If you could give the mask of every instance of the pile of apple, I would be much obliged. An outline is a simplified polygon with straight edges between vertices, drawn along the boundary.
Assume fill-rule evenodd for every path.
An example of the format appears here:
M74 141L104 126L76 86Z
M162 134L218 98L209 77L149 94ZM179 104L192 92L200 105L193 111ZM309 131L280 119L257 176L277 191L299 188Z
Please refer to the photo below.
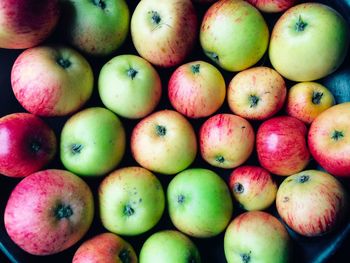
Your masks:
M74 255L73 262L160 262L200 262L200 252L190 238L210 238L225 232L223 243L227 262L290 262L291 241L286 228L308 237L323 235L335 229L346 217L348 202L347 194L338 178L350 178L350 102L337 104L331 91L316 81L335 72L345 59L349 45L349 27L343 17L334 9L319 3L296 4L294 0L220 0L196 0L141 0L131 9L124 0L59 1L55 0L2 0L0 4L0 48L25 49L17 58L12 68L11 81L14 96L27 112L9 114L0 118L0 173L20 180L9 197L3 218L8 236L21 248L32 255L50 255L64 251L82 239L89 229L95 213L107 231L83 242ZM68 116L60 134L55 134L44 118ZM63 31L67 45L42 44L57 28ZM137 256L127 237L150 233ZM174 228L168 230L152 232L164 213L168 213ZM129 33L138 54L118 54ZM263 12L282 12L270 33ZM90 61L95 56L108 58L108 62L94 75ZM93 193L85 180L89 177L100 178L98 192ZM85 107L96 88L101 101L94 107ZM66 170L54 169L50 164L57 154ZM125 132L126 119L138 120L130 135ZM194 51L201 53L206 60L189 61ZM234 203L238 203L246 212L233 216ZM265 211L275 203L280 219ZM265 53L272 65L256 66ZM161 68L169 68L172 72L169 79L160 76ZM122 160L127 153L132 155L133 164L125 166ZM311 159L325 170L310 170ZM199 21L197 8L206 8L204 18ZM157 178L171 176L170 183L166 186ZM209 165L205 167L195 166L196 157ZM160 103L163 94L168 102L168 110ZM193 128L194 119L202 120L200 127ZM248 165L248 160L256 155L255 165ZM227 179L222 175L228 168L231 174ZM94 209L94 194L98 203ZM200 44L202 50L193 50Z

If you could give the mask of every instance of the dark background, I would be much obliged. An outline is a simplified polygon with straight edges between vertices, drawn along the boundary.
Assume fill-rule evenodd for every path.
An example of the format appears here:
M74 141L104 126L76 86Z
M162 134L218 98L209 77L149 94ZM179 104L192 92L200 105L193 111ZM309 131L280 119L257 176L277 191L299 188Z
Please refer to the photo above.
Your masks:
M348 219L335 231L322 237L312 238L305 238L298 235L289 230L294 242L294 262L348 262L350 257L350 225ZM57 255L45 257L33 257L19 249L8 237L3 224L3 213L9 195L14 186L18 183L19 179L8 178L1 175L0 180L0 212L1 216L0 229L0 246L9 257L13 257L13 262L70 262L74 253L80 244L88 238L105 231L98 218L97 202L95 202L96 209L93 225L85 237L73 247ZM8 50L0 49L0 116L15 112L23 112L24 110L18 103L12 93L10 81L10 72L14 61L21 52L20 50ZM201 239L191 238L199 248L203 262L225 262L223 251L223 240L224 232L216 237L208 239ZM85 107L102 106L98 95L96 82L98 78L99 71L103 64L116 55L123 54L138 54L133 47L130 34L122 47L113 54L105 58L97 58L84 55L93 67L95 79L95 87L93 95ZM163 217L157 226L148 232L136 237L125 237L134 247L137 255L143 243L151 233L164 229L174 229L165 209ZM167 96L166 88L169 77L176 67L168 69L157 68L163 82L163 95L157 110L166 108L171 109ZM333 6L349 20L350 14L350 0L330 1L323 2ZM54 130L58 138L63 125L69 116L57 118L43 118ZM203 162L198 155L191 167L201 167L210 169L215 171L227 180L231 170L216 169ZM192 53L184 63L196 60L203 60L210 62L203 54L198 42ZM57 43L66 44L63 36L65 31L58 28L46 43ZM134 121L121 118L127 133L128 139L133 128L138 121ZM130 154L129 146L120 167L136 165ZM95 193L102 178L84 178ZM161 181L165 190L172 176L157 175ZM47 168L63 168L57 154L55 159ZM264 15L271 28L279 15ZM200 21L208 5L196 6ZM235 74L221 70L227 84ZM197 131L205 119L190 120ZM266 54L257 65L270 65ZM246 163L251 164L256 163L256 157L254 153ZM128 1L131 13L138 1ZM226 103L220 108L220 112L230 112ZM0 263L9 261L4 254L0 253ZM341 68L348 68L350 63L349 55ZM235 207L234 216L242 212L239 207ZM350 181L342 181L349 191ZM268 211L276 215L275 207L271 207ZM315 168L315 163L311 162L308 168ZM258 127L259 122L252 122L254 128ZM288 82L289 87L294 83ZM278 182L282 178L275 178ZM332 253L332 257L325 261Z

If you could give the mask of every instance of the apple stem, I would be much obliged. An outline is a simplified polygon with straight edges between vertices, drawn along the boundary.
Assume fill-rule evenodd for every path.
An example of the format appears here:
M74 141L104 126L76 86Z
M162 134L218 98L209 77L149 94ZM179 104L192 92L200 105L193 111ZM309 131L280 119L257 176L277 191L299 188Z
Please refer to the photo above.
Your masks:
M152 17L151 15L152 23L159 25L158 24L160 23L161 19L161 18L158 12L154 11L151 11Z
M161 125L156 125L156 133L157 135L162 137L166 135L167 130L165 129L167 128Z
M193 74L196 74L200 72L200 64L196 64L191 66L191 70Z
M240 194L244 192L244 186L240 183L235 183L233 187L233 189L235 193L239 193Z
M79 154L83 148L83 145L79 144L72 144L71 147L71 152L74 154Z
M118 256L122 263L131 263L130 251L126 249L122 249L119 254Z
M243 263L249 263L251 258L250 256L251 252L250 250L249 253L246 253L240 254L241 258Z
M132 79L134 79L138 72L138 71L132 68L129 68L127 72L129 78L130 77Z
M124 215L129 216L133 215L135 212L133 208L128 204L124 207L124 212L123 210Z
M93 4L96 5L96 6L102 8L100 9L105 9L106 8L106 4L105 1L101 0L93 0Z
M310 180L308 179L311 178L307 175L302 175L300 176L299 176L297 180L298 180L299 183L304 183Z
M66 206L62 204L59 204L54 211L55 217L60 220L65 218L69 218L72 214L73 216L73 211L69 205Z
M58 57L57 62L61 67L65 69L69 67L70 67L71 63L68 59L60 58L59 59Z
M218 156L214 159L219 163L224 163L225 162L225 158L222 156Z
M344 135L342 131L339 131L335 130L332 135L331 138L336 141L337 141L344 137Z
M41 148L41 144L37 141L32 141L30 145L30 148L33 153L37 153L40 149Z
M250 108L252 108L257 106L260 99L255 95L251 95L249 96Z
M312 97L312 103L317 105L321 103L320 102L323 96L323 93L322 92L314 91Z
M297 32L301 32L304 31L306 26L307 26L307 23L302 20L301 16L300 14L298 20L295 25L295 29Z

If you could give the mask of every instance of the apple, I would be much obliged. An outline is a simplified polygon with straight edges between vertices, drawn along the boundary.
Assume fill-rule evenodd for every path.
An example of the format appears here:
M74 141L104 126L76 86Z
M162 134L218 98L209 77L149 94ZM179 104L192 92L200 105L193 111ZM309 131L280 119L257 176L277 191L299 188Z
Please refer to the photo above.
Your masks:
M285 81L279 74L279 73L272 69L267 67L254 67L240 72L233 77L229 84L227 94L227 98L229 106L232 112L244 118L255 120L262 120L270 118L280 110L284 104L287 92Z
M23 51L16 60L12 68L11 77L11 81L13 92L20 104L28 111L36 115L45 116L62 116L70 114L81 108L91 96L93 88L93 72L87 60L76 51L68 47L62 46L40 46Z
M0 118L0 143L1 147L0 154L0 174L12 177L24 177L41 169L47 165L53 158L55 156L57 145L56 137L54 131L42 120L38 117L29 113L13 113Z
M227 169L236 167L244 163L249 157L253 151L255 135L253 128L249 122L243 118L232 114L218 114L211 117L204 122L200 129L199 134L200 152L203 159L213 166Z
M168 88L168 96L171 104L177 111L188 117L193 118L207 117L217 111L221 106L225 100L226 88L225 80L219 70L207 62L201 61L195 61L193 62L187 63L177 68L170 77Z
M323 79L322 78L321 84L325 86L334 96L336 103L350 102L350 66L349 66L338 70L330 75Z
M348 49L350 36L347 24L343 17L335 10L328 6L318 3L303 3L295 6L286 11L279 19L274 26L271 36L269 48L269 58L274 68L282 75L288 79L295 81L311 81L319 79L328 75L337 70L344 60Z
M331 107L323 112L315 119L311 125L308 136L308 144L311 154L314 158L325 170L333 175L338 176L350 177L350 138L349 134L350 130L350 102L346 102Z
M287 231L281 222L273 216L265 212L259 211L252 211L250 212L246 212L236 217L227 228L224 237L224 246L225 256L228 263L232 263L241 262L245 263L256 262L265 262L284 263L291 262L291 241Z
M268 27L263 17L258 10L248 3L244 1L228 0L223 0L215 3L206 11L200 29L200 43L206 55L213 61L225 70L232 71L240 71L250 67L257 63L262 57L267 49L269 40L269 32Z
M179 231L171 230L162 230L164 231L157 232L151 235L144 243L141 249L140 254L140 263L163 263L165 262L170 263L200 263L201 261L199 252L197 248L193 242L185 235Z
M63 164L67 169L79 175L86 176L101 176L111 171L120 163L125 151L126 138L124 129L122 124L118 117L110 111L104 108L98 107L87 108L75 114L68 119L64 125L61 132L60 149L60 157Z
M0 48L17 49L23 49L32 47L37 45L44 41L52 32L58 22L60 15L60 6L58 0L44 0L40 1L34 0L2 0L0 3Z
M82 0L78 1L72 0L67 0L62 2L63 13L61 26L65 36L71 44L80 50L88 54L98 56L105 56L110 54L117 50L123 43L126 38L129 31L129 25L130 15L127 3L123 0Z
M321 235L333 230L345 217L347 213L348 198L344 189L340 183L332 176L328 173L316 170L306 170L288 177L282 182L278 190L276 200L276 206L279 214L288 226L296 232L305 236L316 236Z
M144 0L139 2L135 9L131 19L131 34L133 43L138 53L144 58L153 64L162 67L169 67L177 65L184 61L186 57L190 54L197 38L197 16L191 0L169 0L165 1L151 0Z
M73 257L72 263L91 263L96 262L111 263L136 263L138 262L136 254L133 247L126 241L122 238L114 234L106 232L106 233L99 234L82 243L79 247L75 253Z
M160 99L162 90L160 77L152 65L142 58L134 55L119 55L108 61L101 69L98 81L98 88L99 94L104 105L111 110L122 117L135 119L144 117L153 111L157 105Z
M310 154L308 149L306 140L307 132L307 128L303 122L293 117L287 116L277 116L279 117L274 117L263 122L258 129L256 137L256 149L258 158L260 165L272 173L277 175L286 176L299 172L304 169L309 162L310 158Z
M303 82L296 84L289 89L287 99L286 106L286 110L287 114L309 124L322 112L335 104L335 99L331 92L324 86L315 82Z
M247 165L245 166L241 166L237 168L230 174L229 183L230 188L234 198L238 201L242 208L249 211L256 210L262 210L266 209L271 206L274 202L276 197L277 190L277 186L272 178L270 173L262 167L256 166L251 166Z
M100 213L101 222L105 228L114 233L124 235L138 235L147 231L154 227L160 219L163 213L165 206L165 198L163 189L161 183L153 173L141 167L126 167L117 170L108 175L101 183L98 190Z
M61 170L44 170L32 174L26 177L16 185L9 198L5 209L4 218L4 222L6 230L11 239L22 249L27 252L34 255L51 255L62 251L72 246L82 238L89 228L93 220L94 208L93 196L91 191L87 184L79 177L67 171Z
M170 110L161 110L150 115L140 121L134 128L132 132L130 144L132 154L137 163L147 169L158 173L167 174L175 174L187 168L195 159L197 151L197 145L196 136L193 128L188 120L178 112Z
M268 13L276 13L284 11L288 9L294 5L297 0L247 0L248 2L260 10L260 11Z
M221 177L211 170L199 168L191 168L183 171L175 176L168 185L167 194L167 200L170 219L177 229L186 234L194 237L207 238L215 236L222 232L226 227L231 219L233 207L231 196L229 189L225 182Z

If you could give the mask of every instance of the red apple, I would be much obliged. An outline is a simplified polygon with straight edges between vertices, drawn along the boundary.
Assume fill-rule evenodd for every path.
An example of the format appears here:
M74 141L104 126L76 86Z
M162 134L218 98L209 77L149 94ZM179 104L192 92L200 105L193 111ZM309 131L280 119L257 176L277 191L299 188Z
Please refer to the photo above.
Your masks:
M256 210L262 210L268 208L275 200L276 195L277 191L277 185L273 180L270 173L263 168L256 166L240 166L231 173L229 181L229 185L234 197L240 204L244 209L249 211Z
M73 258L72 263L136 263L138 262L136 254L132 246L126 241L117 235L110 233L103 233L97 235L83 243L82 244L75 253Z
M308 143L310 151L315 160L327 171L333 175L340 176L350 177L350 106L350 102L343 103L333 106L323 112L313 121L308 134Z
M223 168L233 168L239 166L247 160L253 151L255 137L253 128L249 122L243 118L232 114L217 114L207 120L202 126L199 133L200 141L200 150L202 158L211 165Z
M46 39L54 29L59 19L60 8L58 0L43 0L39 1L35 0L0 0L0 48L20 49L29 48L37 45Z
M310 156L306 141L307 132L307 128L303 122L293 117L285 116L279 116L270 119L262 123L257 132L256 145L258 158L261 165L262 166L269 171L274 174L285 176L299 172L305 168L309 161Z
M86 183L79 177L67 171L61 170L44 170L30 175L25 178L15 187L10 196L5 209L4 222L6 230L11 239L21 248L27 252L34 255L51 255L62 251L70 247L80 240L87 231L92 223L94 211L94 205L92 192Z
M268 13L275 13L284 11L291 7L295 4L297 0L246 0L250 3L260 10L260 11Z
M234 113L244 118L255 120L262 120L270 118L278 112L282 107L285 101L287 91L284 79L282 77L279 73L272 69L267 67L255 67L240 72L236 75L234 77L229 84L227 95L229 107Z
M293 175L285 179L280 186L277 193L276 204L278 212L287 225L299 234L307 236L315 236L324 234L332 230L337 226L347 213L348 199L345 190L339 182L334 177L327 173L315 170L307 170Z
M56 137L52 129L42 120L34 115L27 113L13 113L0 118L0 174L13 177L24 177L39 170L49 163L53 158L56 152L57 144Z
M207 62L201 61L197 61L185 64L176 69L169 80L168 91L169 99L173 107L179 112L189 117L194 118L206 117L217 111L223 103L225 99L226 89L225 81L219 70Z

